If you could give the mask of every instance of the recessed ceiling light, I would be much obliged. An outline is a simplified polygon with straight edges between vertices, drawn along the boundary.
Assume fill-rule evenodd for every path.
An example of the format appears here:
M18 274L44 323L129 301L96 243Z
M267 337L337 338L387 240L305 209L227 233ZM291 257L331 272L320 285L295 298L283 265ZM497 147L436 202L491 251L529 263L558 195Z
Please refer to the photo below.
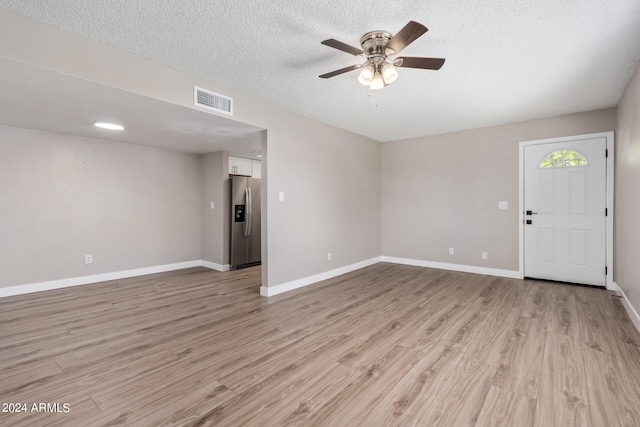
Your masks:
M124 130L124 126L115 123L103 122L95 122L94 124L95 126L103 129L114 130Z

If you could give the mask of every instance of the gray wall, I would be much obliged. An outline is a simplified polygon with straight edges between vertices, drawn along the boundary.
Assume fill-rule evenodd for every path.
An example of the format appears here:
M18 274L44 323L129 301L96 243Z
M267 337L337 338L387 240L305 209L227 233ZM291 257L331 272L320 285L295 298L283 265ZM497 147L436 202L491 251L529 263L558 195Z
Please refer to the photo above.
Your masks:
M277 132L269 128L268 153L269 205L268 209L269 243L269 283L277 284L380 256L380 145L369 140L307 119L299 119L290 130L283 123L283 129ZM286 199L282 202L278 201L278 192L284 192ZM332 261L327 260L327 252L332 252Z
M624 292L636 311L640 313L640 265L638 258L640 251L640 224L638 220L640 216L640 68L637 69L618 106L618 121L616 139L615 201L614 262L614 280Z
M268 167L263 168L263 182L268 181L262 202L264 215L268 218L266 248L262 256L267 262L263 271L263 286L273 286L380 256L380 144L367 138L323 124L220 87L213 83L117 49L75 35L0 8L0 24L7 34L13 34L11 42L0 44L0 55L74 76L187 107L193 108L193 86L197 85L234 98L234 119L266 129L268 133L267 142L263 146L263 156L268 155ZM285 191L286 202L278 202L279 191ZM198 213L202 212L202 202L199 198L195 206ZM327 251L333 251L333 261L327 261ZM42 276L50 280L54 278L43 269ZM194 254L199 260L200 248ZM29 282L21 278L20 283Z
M141 146L18 128L0 126L0 287L32 283L169 264L200 259L201 231L200 216L201 184L199 156ZM87 253L93 255L93 263L85 266L84 257Z
M263 149L265 160L263 181L269 180L262 202L268 221L263 286L272 286L382 255L512 270L517 270L517 171L518 141L611 130L616 126L615 109L605 110L383 144L282 110L179 71L0 9L0 25L15 38L0 46L0 55L191 108L193 84L234 97L234 119L269 130ZM3 184L12 183L0 201L0 227L10 243L1 245L3 286L198 259L220 260L220 247L213 237L205 243L201 236L215 236L219 218L209 222L204 207L218 190L202 188L203 176L218 173L206 165L211 159L122 144L108 143L118 154L105 149L105 141L76 144L78 138L5 128L2 143L23 167L53 180L59 172L68 181L66 186L52 189L1 156ZM638 73L621 103L617 137L616 252L615 278L637 308L640 304L633 257L638 245L638 226L634 223L638 206L638 100ZM120 197L133 202L113 205L104 199L104 208L120 207L120 214L105 218L106 212L88 209L76 197L91 193L82 180L76 184L59 163L48 164L42 152L4 138L10 133L22 140L32 140L44 150L71 145L77 150L90 146L105 156L87 158L94 164L105 164L96 183L103 184L106 195L126 191ZM126 231L136 238L124 252L99 243L107 232L100 221L116 224L117 247L127 246ZM71 218L49 209L57 193ZM89 269L81 263L89 245L96 261ZM497 210L498 200L508 200L509 211ZM170 193L156 194L158 183L165 183ZM482 250L490 253L487 261L480 260ZM446 253L448 246L457 249L453 257ZM285 192L285 202L278 202L278 192ZM7 265L17 266L5 274ZM330 250L334 260L326 261Z
M228 179L228 154L223 152L216 152L201 156L202 196L202 260L222 265L228 264L229 253L228 246L228 238L229 232L227 223L228 217L228 199L229 195L225 185ZM211 209L211 202L214 202L214 209Z
M518 271L518 240L519 142L523 141L615 130L616 116L615 108L597 111L523 122L500 126L386 143L382 147L382 255L427 261L458 264ZM498 210L498 201L509 201L509 210ZM482 252L488 252L488 260L481 259ZM455 255L447 254L450 247L455 249Z

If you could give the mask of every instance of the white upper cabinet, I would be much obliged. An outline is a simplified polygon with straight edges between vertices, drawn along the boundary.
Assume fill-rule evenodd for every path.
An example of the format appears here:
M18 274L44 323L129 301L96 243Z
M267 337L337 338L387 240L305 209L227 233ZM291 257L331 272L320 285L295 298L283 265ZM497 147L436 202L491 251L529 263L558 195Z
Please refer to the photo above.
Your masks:
M261 178L261 161L252 159L251 161L252 167L252 171L251 176L254 178Z
M235 175L252 176L252 160L244 158L229 156L229 175Z
M230 156L228 157L229 165L229 175L236 175L249 176L255 178L261 178L261 161L252 159L243 158L239 157Z

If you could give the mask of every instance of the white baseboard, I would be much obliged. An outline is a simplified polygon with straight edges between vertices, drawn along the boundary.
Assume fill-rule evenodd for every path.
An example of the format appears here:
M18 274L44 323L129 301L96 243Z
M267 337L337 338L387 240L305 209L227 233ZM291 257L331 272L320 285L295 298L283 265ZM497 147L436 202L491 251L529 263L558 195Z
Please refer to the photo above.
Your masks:
M620 288L616 282L612 282L612 289L616 294L620 296L623 304L631 320L638 331L640 332L640 315L636 310L631 304L623 290Z
M261 286L260 289L260 294L263 296L269 297L316 283L325 280L353 271L375 264L381 261L381 257L377 257L367 260L352 264L332 270L292 281L269 287Z
M32 293L42 291L58 289L107 281L134 277L201 266L220 271L229 271L229 265L223 265L201 260L190 261L135 269L85 276L42 282L0 288L0 298L5 297Z
M306 286L375 264L379 262L385 262L426 267L479 274L522 279L522 275L517 271L495 269L464 265L435 262L384 256L373 258L325 272L270 287L260 286L260 295L269 297ZM202 260L184 262L108 273L50 281L0 288L0 298L5 297L43 291L127 278L200 266L223 272L230 270L230 266ZM626 303L636 315L634 322L639 321L636 313L625 298Z
M267 297L279 294L328 279L362 268L381 262L386 262L448 270L480 274L510 278L523 279L522 274L518 271L495 269L464 265L444 263L384 256L381 256L333 270L285 283L269 287L261 286L260 290L260 294Z
M400 264L425 267L455 271L503 277L521 279L523 279L523 275L518 271L506 270L489 268L466 265L436 262L420 260L402 258L382 256L380 261Z
M230 265L228 264L223 265L208 261L206 261L202 260L200 265L204 267L222 272L225 272L230 270Z

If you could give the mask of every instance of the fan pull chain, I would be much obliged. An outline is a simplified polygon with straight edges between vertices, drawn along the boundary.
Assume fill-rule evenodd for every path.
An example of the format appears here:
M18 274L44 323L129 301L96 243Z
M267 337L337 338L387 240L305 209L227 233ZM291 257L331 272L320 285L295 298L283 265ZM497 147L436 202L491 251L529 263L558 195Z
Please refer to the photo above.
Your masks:
M379 102L377 100L377 95L376 97L376 101L375 105L376 109L379 109ZM371 97L371 89L368 89L368 97Z

